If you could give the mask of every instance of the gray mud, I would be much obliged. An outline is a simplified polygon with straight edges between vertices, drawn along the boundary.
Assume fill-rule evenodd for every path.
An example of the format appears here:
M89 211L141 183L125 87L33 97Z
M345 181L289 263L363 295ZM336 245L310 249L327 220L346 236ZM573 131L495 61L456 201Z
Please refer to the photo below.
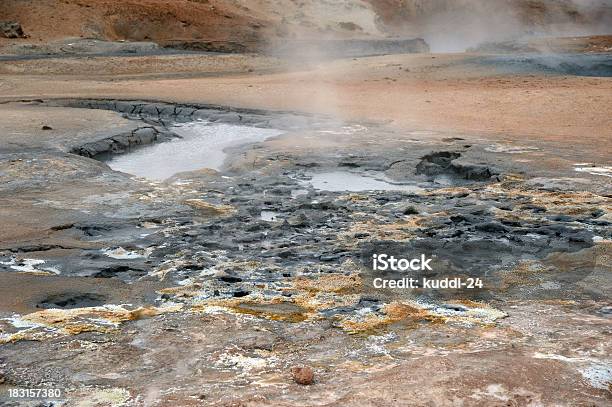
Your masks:
M363 146L356 140L340 153L306 152L294 158L288 152L280 154L267 148L266 137L251 139L246 135L245 143L230 142L215 152L198 145L204 154L228 153L232 160L223 165L195 162L196 171L181 173L160 186L153 184L158 198L88 222L76 220L58 231L75 233L79 240L95 242L95 246L117 247L133 255L112 256L100 249L85 249L72 255L46 259L44 252L61 246L36 245L11 247L4 257L6 271L16 267L9 263L11 256L33 252L63 275L116 278L126 281L148 278L166 262L184 263L166 277L176 282L197 280L212 286L202 293L203 298L236 296L236 292L251 293L253 286L284 281L285 275L321 272L321 268L339 269L345 261L359 262L366 276L369 265L368 256L379 246L395 252L423 252L434 255L441 274L458 272L486 276L496 288L504 272L524 261L544 262L551 253L570 253L594 247L594 238L605 239L611 234L605 212L595 205L575 214L564 213L564 208L552 209L520 192L522 183L507 174L512 169L487 163L484 149L452 140L446 148L431 151L431 147L421 144L402 149ZM136 162L132 175L147 175L147 159L151 165L150 178L164 179L178 171L169 164L170 171L158 178L155 167L164 166L164 149L157 159L147 153L154 147L141 147L153 143L163 147L184 142L179 130L196 118L222 127L229 139L238 140L244 129L286 129L280 141L302 132L312 133L336 125L333 121L323 118L253 111L225 111L220 109L135 102L97 101L52 101L51 105L113 109L150 126L70 149L74 153L108 162L112 168L131 174L126 166L132 158ZM231 278L216 278L213 273L200 281L201 273L218 263L217 256L226 263L262 261L261 268L246 271L246 276L228 268ZM595 262L574 277L567 277L570 286L560 288L555 294L572 291L571 283L594 271ZM283 292L271 288L265 294L283 296ZM261 213L274 213L274 219L261 219ZM152 188L136 181L139 190ZM352 138L370 137L356 132ZM121 179L120 174L109 172L109 176ZM391 228L388 238L380 231ZM468 157L479 157L477 164ZM163 197L173 193L171 201Z
M185 50L162 48L155 43L149 42L137 42L105 41L93 39L72 38L65 40L41 44L32 43L20 44L14 44L1 49L0 61L34 60L66 57L75 58L98 57L121 57L150 56L177 55L187 55L196 53Z
M571 164L565 173L553 172L512 158L537 158L538 148L511 155L477 137L405 134L371 123L339 123L325 117L200 105L174 105L147 101L54 100L47 105L114 110L136 123L137 130L68 147L69 152L49 149L2 154L2 192L7 208L20 207L16 217L44 219L45 224L35 224L36 238L16 237L0 246L0 276L40 281L42 293L30 301L41 312L28 315L19 304L7 302L2 313L2 378L15 386L63 386L74 400L91 400L91 389L102 392L94 396L137 401L141 394L164 403L184 403L195 398L211 405L231 401L228 395L250 398L263 379L279 383L260 391L291 405L293 394L301 394L281 373L301 359L316 364L318 387L346 396L343 385L355 390L358 383L345 362L376 368L392 359L408 368L417 355L439 355L498 374L489 363L501 364L509 348L535 378L544 368L529 355L557 345L571 350L580 336L563 334L559 341L533 331L530 345L515 340L508 326L523 332L535 329L520 312L542 319L544 314L531 309L558 302L593 304L585 308L563 308L569 318L597 318L610 290L608 242L612 237L609 194L555 189L552 178L574 174ZM112 170L103 161L113 156L128 160L148 144L172 144L179 133L175 126L200 120L225 125L239 133L244 127L283 130L276 137L229 145L222 151L228 156L221 167L182 172L164 181L150 181ZM382 252L399 256L431 255L434 272L427 276L479 277L485 287L474 290L382 290L373 288L372 254ZM581 385L584 398L599 404L603 390ZM56 283L57 278L94 281L95 285ZM331 173L345 176L329 188ZM41 354L58 354L58 359L41 361ZM165 394L160 390L174 388L178 376L182 387ZM509 313L520 322L501 322ZM562 367L572 380L577 371ZM542 187L527 183L537 177Z
M608 53L596 54L537 54L515 55L503 55L479 57L476 61L480 64L494 67L499 71L504 73L519 74L526 73L539 74L543 73L548 74L596 77L612 77L612 56Z

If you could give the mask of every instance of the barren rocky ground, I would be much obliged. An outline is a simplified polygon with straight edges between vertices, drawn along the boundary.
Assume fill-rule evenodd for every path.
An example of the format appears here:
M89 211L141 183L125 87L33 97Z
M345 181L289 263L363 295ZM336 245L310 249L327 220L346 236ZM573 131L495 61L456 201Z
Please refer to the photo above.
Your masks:
M609 128L601 127L597 145L576 141L581 150L565 147L563 135L507 141L512 136L408 128L383 120L346 121L328 115L214 107L209 105L47 98L45 87L42 100L2 104L3 148L3 320L2 371L5 387L62 386L68 396L68 405L348 405L436 404L607 405L608 395L610 203L606 148ZM131 177L90 158L110 150L120 151L152 138L172 137L173 125L196 119L279 129L284 133L264 142L231 148L223 170L186 172L163 182ZM485 290L437 292L374 289L367 256L383 247L389 252L419 251L433 254L440 273L486 277ZM404 190L340 192L317 190L307 183L318 175L337 171L388 179L411 187ZM305 388L292 382L290 367L305 364L314 369L316 383ZM4 78L27 88L36 83L13 74ZM67 77L76 93L88 80ZM248 79L230 76L218 78L231 90L232 81ZM392 56L367 61L386 68ZM532 78L543 83L581 78ZM607 79L589 79L594 87L607 85Z
M0 71L0 406L608 406L611 400L610 317L612 234L611 150L612 68L608 36L489 43L460 54L422 53L335 58L331 55L185 52L160 48L160 37L137 43L65 38L76 30L33 46L23 45L37 38L3 41ZM374 278L400 279L403 275L373 271L372 254L382 252L398 256L423 254L434 259L428 277L480 278L484 284L474 289L376 289ZM374 9L390 30L415 17L409 7L396 17L387 13L392 1L371 2L351 11L370 42L382 27L365 18ZM225 19L270 19L261 2L251 17L238 3L197 2L196 11ZM70 23L92 16L115 2L63 2ZM27 399L10 398L9 389L60 388L61 398ZM150 2L138 11L178 16L179 2L161 11ZM55 1L31 7L23 26ZM173 33L167 37L192 40L186 15L185 38ZM216 30L220 41L242 34ZM345 24L332 29L341 33L357 29ZM115 8L144 6L130 1Z

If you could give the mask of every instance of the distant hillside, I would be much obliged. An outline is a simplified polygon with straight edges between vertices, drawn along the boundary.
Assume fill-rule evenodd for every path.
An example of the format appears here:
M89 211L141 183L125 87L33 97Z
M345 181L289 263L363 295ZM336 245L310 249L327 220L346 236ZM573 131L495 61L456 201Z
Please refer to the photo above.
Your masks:
M612 26L612 4L605 0L316 0L39 0L0 0L0 20L14 20L20 22L32 41L47 41L70 37L82 37L115 40L149 40L161 43L188 41L231 42L249 48L279 38L305 39L322 38L378 38L388 36L422 36L433 46L434 50L463 48L487 41L511 39L526 33L550 33L557 34L600 33Z
M424 37L434 49L457 50L487 42L515 39L525 35L541 35L564 36L602 34L612 34L612 1L608 0L368 0L380 20L379 26L388 35L418 35Z

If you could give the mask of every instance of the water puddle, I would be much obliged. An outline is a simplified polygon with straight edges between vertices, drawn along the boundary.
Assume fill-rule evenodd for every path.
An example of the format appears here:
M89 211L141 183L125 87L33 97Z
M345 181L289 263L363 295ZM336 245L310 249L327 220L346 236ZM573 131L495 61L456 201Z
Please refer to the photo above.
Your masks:
M398 191L419 192L424 190L416 185L400 183L393 181L381 174L359 174L346 171L332 171L334 172L315 173L309 174L312 178L306 181L302 181L304 185L308 185L318 190L337 192L348 191L354 192L365 191Z
M612 166L597 166L593 164L589 163L579 163L573 165L575 166L574 170L578 172L584 172L593 175L603 176L612 178Z
M114 170L156 180L164 180L178 173L206 168L220 170L226 157L225 148L241 145L260 142L283 133L279 130L236 125L202 122L192 122L173 126L171 130L183 138L141 148L128 154L114 156L107 164Z
M260 214L260 219L264 221L270 222L274 222L278 220L279 213L275 211L262 210Z
M60 270L54 267L48 266L42 266L46 263L44 260L36 259L29 259L27 258L19 260L12 258L8 261L0 261L0 265L8 266L11 269L24 273L31 273L54 274L61 274Z

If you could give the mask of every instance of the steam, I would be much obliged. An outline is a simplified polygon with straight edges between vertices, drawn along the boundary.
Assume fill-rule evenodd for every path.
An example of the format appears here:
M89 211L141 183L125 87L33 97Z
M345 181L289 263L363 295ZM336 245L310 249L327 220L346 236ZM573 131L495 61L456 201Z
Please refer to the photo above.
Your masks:
M461 52L484 43L519 40L548 36L561 37L612 34L612 0L341 0L332 2L313 0L306 0L298 3L283 1L282 17L277 23L276 37L281 41L292 42L294 56L303 61L318 61L320 55L304 46L301 42L339 40L352 38L371 39L389 37L424 38L433 52ZM264 0L261 7L277 10L278 3ZM305 53L315 53L311 57ZM280 47L273 46L277 52Z
M509 10L496 11L487 3L470 2L466 7L454 7L425 17L422 23L421 34L428 43L433 52L460 52L484 42L493 42L518 38L522 32L520 20L517 15Z
M433 52L459 52L486 42L494 42L516 40L538 36L567 36L612 34L612 2L608 0L542 0L538 1L518 0L406 0L395 3L397 17L391 17L381 23L391 35L421 36L428 42ZM378 0L371 0L374 6L378 5Z
M289 2L283 11L275 34L269 38L268 53L283 56L280 60L287 64L287 73L297 85L284 88L282 96L290 105L297 105L305 111L324 113L342 119L345 114L343 107L346 96L336 83L341 71L317 68L321 65L327 65L331 57L339 56L329 52L335 45L345 51L351 46L346 40L356 39L365 40L388 38L424 38L432 52L462 52L485 43L528 39L534 37L587 35L612 33L612 0L342 0L335 2L304 0L297 8ZM308 70L307 86L299 86L305 80L300 71ZM261 3L273 7L268 0ZM555 69L563 62L573 61L555 62Z
M299 7L284 10L280 30L284 34L270 40L267 49L267 53L280 56L287 69L297 82L301 81L300 72L308 71L308 86L287 87L282 95L288 105L299 105L301 110L326 114L338 118L342 117L339 100L340 96L334 76L321 67L333 57L333 50L329 50L332 43L353 38L381 38L385 35L378 30L376 15L366 2L359 0L342 0L337 2L315 1L301 2ZM277 2L272 2L272 7L278 7Z

